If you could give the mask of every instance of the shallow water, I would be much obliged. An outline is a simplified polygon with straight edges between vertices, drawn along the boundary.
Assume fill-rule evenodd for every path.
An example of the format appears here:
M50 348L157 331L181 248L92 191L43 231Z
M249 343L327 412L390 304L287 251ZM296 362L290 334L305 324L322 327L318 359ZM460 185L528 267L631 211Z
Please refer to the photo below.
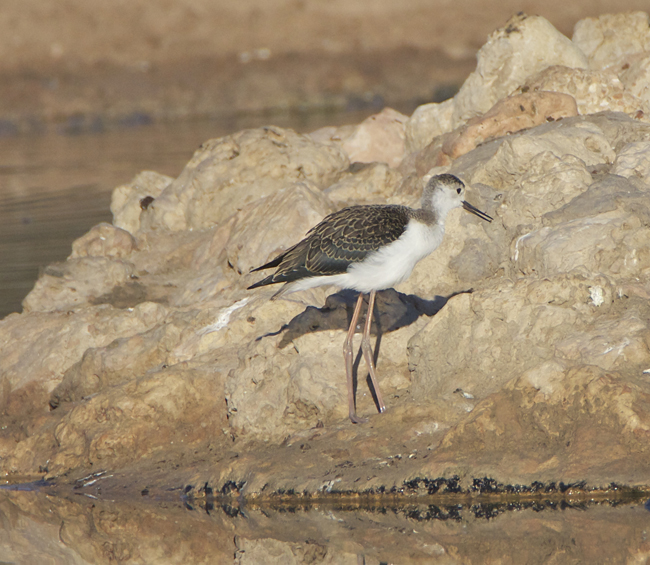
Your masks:
M32 288L40 269L53 262L65 260L71 250L71 242L99 222L113 220L109 209L112 188L128 182L141 170L152 170L172 176L178 175L197 147L207 139L226 135L245 128L273 124L303 132L309 132L324 126L359 122L376 110L367 111L338 114L300 114L269 116L252 116L235 119L185 121L95 132L88 131L75 134L61 133L55 128L41 134L6 137L0 137L0 319L11 312L21 311L21 301Z
M282 563L374 564L383 563L541 563L646 563L650 557L650 512L643 500L553 501L494 503L466 502L459 504L424 501L395 504L395 500L375 499L372 504L340 504L333 500L309 505L278 504L265 506L223 501L189 500L176 493L164 499L150 497L145 490L139 496L120 500L102 500L86 493L53 494L15 490L0 492L0 560L5 563L236 563L241 564Z

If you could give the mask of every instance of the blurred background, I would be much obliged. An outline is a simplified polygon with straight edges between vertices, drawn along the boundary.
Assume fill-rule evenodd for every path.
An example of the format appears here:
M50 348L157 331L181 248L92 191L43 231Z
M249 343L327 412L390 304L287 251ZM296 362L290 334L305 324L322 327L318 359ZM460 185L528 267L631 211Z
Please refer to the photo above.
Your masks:
M110 194L113 188L130 180L139 171L149 169L176 177L199 143L243 129L272 123L305 132L324 126L358 122L388 105L408 115L420 104L443 100L453 95L475 66L477 50L486 42L488 35L518 11L542 15L569 38L577 20L606 13L649 9L648 0L400 0L156 0L3 0L0 12L0 318L21 309L21 303L44 265L67 258L71 242L99 221L111 221Z

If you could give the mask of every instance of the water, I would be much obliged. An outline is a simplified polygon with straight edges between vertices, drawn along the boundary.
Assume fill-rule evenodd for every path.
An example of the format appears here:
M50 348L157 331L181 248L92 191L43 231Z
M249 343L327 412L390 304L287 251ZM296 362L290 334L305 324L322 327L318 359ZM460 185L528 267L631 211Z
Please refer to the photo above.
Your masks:
M341 114L256 116L234 119L189 121L70 135L60 133L54 128L46 133L26 136L0 137L0 318L12 312L21 312L21 301L32 288L40 269L53 262L65 260L71 250L71 242L99 222L113 220L109 209L111 191L117 186L128 182L141 170L152 170L174 177L178 175L197 147L207 139L223 136L244 128L272 124L307 132L323 126L359 122L374 110Z
M170 563L297 564L310 563L376 565L382 563L482 564L487 563L513 564L646 563L650 556L650 513L642 500L614 501L543 501L501 504L479 503L401 502L377 499L370 503L325 501L309 504L242 505L235 503L186 499L177 494L163 499L149 496L146 491L122 500L108 500L74 491L53 496L42 492L0 491L0 562L18 564L133 563L150 564Z

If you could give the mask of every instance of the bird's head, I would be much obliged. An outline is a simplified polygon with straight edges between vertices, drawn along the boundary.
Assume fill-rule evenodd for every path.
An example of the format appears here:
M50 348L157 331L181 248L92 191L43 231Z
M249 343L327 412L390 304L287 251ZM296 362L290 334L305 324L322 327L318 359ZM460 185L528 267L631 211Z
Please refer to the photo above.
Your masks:
M486 221L491 222L493 218L478 209L464 200L465 190L465 184L456 176L449 174L440 174L430 178L425 187L422 198L422 207L435 213L437 217L445 218L448 212L453 209L462 206L465 210L474 214Z

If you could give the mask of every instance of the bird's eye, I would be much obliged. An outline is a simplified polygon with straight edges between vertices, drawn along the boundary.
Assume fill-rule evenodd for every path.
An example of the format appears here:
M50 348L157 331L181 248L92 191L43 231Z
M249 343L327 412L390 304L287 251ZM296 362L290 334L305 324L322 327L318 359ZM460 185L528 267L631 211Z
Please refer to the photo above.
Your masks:
M463 190L459 187L458 189L457 187L457 194L459 194L460 195L462 191Z

